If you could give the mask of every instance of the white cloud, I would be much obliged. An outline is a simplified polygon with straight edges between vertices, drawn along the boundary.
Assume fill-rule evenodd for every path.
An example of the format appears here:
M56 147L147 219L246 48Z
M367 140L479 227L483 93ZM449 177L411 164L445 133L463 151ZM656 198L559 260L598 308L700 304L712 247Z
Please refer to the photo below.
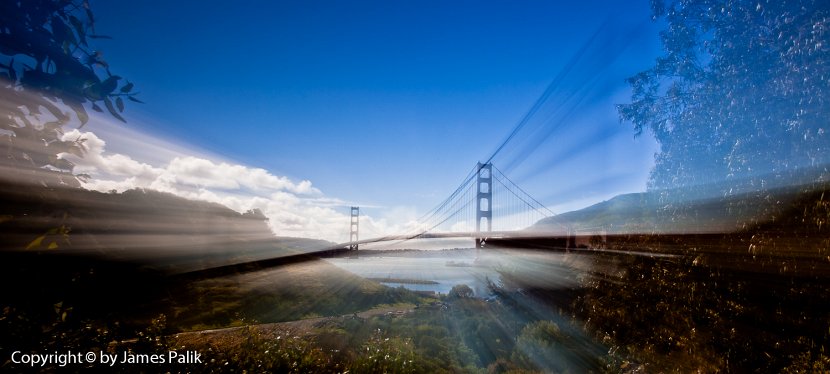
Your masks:
M133 188L146 188L170 193L187 198L219 203L240 212L258 208L269 218L269 224L275 235L315 238L339 242L348 241L349 219L346 203L341 200L325 196L307 180L296 182L286 177L273 174L264 169L216 161L201 157L178 154L160 165L153 165L133 159L129 155L107 152L105 141L93 133L74 130L63 135L65 140L85 139L87 154L82 159L68 153L60 155L76 164L75 172L89 174L92 178L83 185L89 189L103 191L122 191ZM395 227L384 220L375 221L368 217L362 217L362 228L383 232Z
M87 150L85 156L81 159L64 153L64 158L68 158L76 164L75 173L102 174L121 177L125 176L129 179L134 179L136 183L140 180L153 180L163 173L162 169L155 168L149 165L135 161L128 156L118 154L104 155L105 141L99 138L93 133L89 132L83 133L76 129L64 134L63 140L71 140L82 139Z
M298 183L291 182L288 178L274 175L261 168L251 168L240 165L234 165L223 162L218 163L202 158L189 156L174 158L164 170L174 176L177 183L208 188L235 190L242 188L258 191L277 190L283 190L298 194L318 194L321 192L313 187L310 181L304 180Z

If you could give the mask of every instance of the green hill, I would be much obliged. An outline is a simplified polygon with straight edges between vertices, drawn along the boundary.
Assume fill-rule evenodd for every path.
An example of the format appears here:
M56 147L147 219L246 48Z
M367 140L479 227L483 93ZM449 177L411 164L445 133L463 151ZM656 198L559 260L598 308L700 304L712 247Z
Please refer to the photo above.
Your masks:
M534 230L562 232L568 229L575 231L604 231L610 234L638 233L643 234L663 234L678 233L682 234L725 233L732 232L772 220L793 202L806 193L823 187L805 185L772 189L715 197L700 197L688 199L677 198L676 196L691 196L683 191L660 191L624 194L579 210L573 211L542 219L530 228Z

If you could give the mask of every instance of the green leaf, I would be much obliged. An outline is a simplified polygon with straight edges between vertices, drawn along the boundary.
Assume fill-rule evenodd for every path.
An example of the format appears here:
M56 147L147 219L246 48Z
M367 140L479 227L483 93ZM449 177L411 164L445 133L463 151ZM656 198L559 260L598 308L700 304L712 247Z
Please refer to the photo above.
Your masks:
M63 43L67 42L71 44L77 44L77 39L72 31L67 24L58 17L54 17L51 21L51 25L53 33L55 40L59 43Z
M144 102L138 99L133 96L129 96L128 99L134 102L141 103L143 104Z
M104 101L107 108L110 113L111 114L116 118L126 123L126 120L117 112L115 106L114 108L113 104L109 98L105 98Z
M98 106L97 104L93 103L92 104L92 109L96 111L97 112L103 112L103 109Z
M41 235L28 244L25 250L28 250L35 249L41 246L42 242L45 238L45 235Z
M64 103L71 109L75 112L82 127L88 120L88 116L85 109L81 103L81 102L73 99L65 98Z
M101 83L99 93L103 96L112 93L117 87L117 82L121 79L118 75L114 75L109 77Z
M127 93L131 91L132 90L134 86L133 83L129 82L127 82L127 84L121 88L121 92L123 93Z
M88 114L87 114L86 110L80 102L76 102L72 101L72 102L67 103L73 110L76 114L78 118L81 123L81 128L88 122L89 118Z
M122 98L121 97L117 97L115 103L116 105L120 113L124 111L124 103Z
M85 30L83 24L77 17L70 15L69 18L70 22L75 29L77 33L80 38L80 44L85 45L87 45L86 40Z
M54 116L55 116L58 121L62 123L69 121L68 117L62 110L52 103L45 99L38 101L38 104L46 109Z
M101 100L114 91L118 85L118 81L122 78L116 75L114 75L109 77L103 81L95 83L84 89L85 96L93 101ZM101 60L96 59L93 63L100 64L104 64Z
M94 16L89 6L88 1L84 1L83 6L84 4L85 11L90 24L90 26L94 33L94 25L95 19L94 21Z

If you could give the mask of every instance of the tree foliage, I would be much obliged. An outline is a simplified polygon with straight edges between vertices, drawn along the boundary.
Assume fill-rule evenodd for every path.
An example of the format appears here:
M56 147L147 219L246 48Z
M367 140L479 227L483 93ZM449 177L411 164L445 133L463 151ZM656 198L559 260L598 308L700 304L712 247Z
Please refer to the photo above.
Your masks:
M656 156L649 187L658 189L726 181L731 186L750 185L756 188L777 179L782 180L805 168L823 167L830 159L830 140L827 135L830 112L830 3L823 0L652 0L654 18L665 20L666 26L661 36L665 52L651 68L628 79L633 91L631 103L617 106L621 119L633 123L637 135L647 130L654 135L661 148Z
M474 297L474 292L468 285L464 284L460 284L455 286L450 290L448 294L448 298L453 299L459 299L470 298Z
M0 139L3 149L0 165L20 170L39 170L48 169L63 172L64 178L60 178L60 183L77 184L75 177L70 177L74 164L58 156L62 153L70 153L80 156L84 153L83 139L63 140L63 127L73 122L83 126L90 118L84 105L89 105L94 111L103 112L104 108L114 117L123 121L124 99L139 102L133 91L133 84L110 72L101 52L92 48L89 43L91 39L110 39L97 33L93 14L87 0L33 0L29 1L7 1L0 3Z

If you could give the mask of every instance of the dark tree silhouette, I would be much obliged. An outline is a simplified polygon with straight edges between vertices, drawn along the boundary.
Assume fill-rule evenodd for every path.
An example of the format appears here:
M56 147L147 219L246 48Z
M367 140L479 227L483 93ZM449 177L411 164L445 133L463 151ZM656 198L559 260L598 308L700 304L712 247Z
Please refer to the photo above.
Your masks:
M658 189L714 183L730 188L763 188L771 183L783 181L805 170L824 168L830 158L830 141L828 137L830 110L830 4L825 0L652 0L654 17L665 21L666 27L661 36L665 52L651 68L628 79L633 91L631 103L617 106L621 119L633 123L637 135L647 130L654 135L661 148L656 156L649 187Z
M115 118L125 121L122 115L125 99L140 102L133 91L133 84L110 72L101 52L92 48L88 42L93 39L110 39L97 33L93 14L87 1L69 0L0 1L0 143L2 147L0 166L5 169L4 174L14 172L22 176L29 175L32 181L76 185L77 179L86 176L72 174L73 164L57 155L64 152L84 156L83 139L62 140L64 127L74 122L83 127L89 119L85 105L98 112L106 110Z

